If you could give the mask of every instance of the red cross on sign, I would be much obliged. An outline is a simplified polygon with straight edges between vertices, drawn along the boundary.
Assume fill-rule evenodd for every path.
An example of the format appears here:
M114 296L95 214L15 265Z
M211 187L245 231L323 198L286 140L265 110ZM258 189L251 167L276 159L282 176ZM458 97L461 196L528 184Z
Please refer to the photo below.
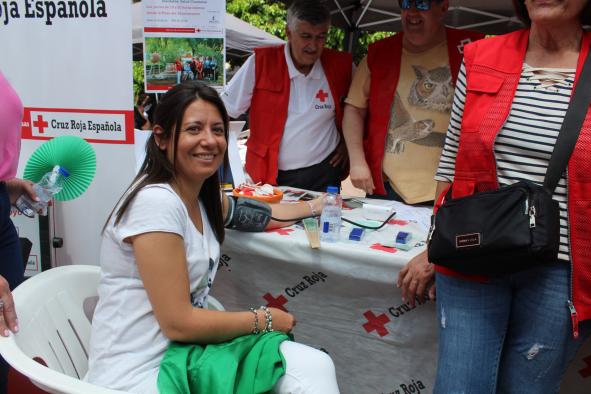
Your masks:
M369 310L364 313L364 317L369 321L367 323L363 324L363 328L369 333L375 330L381 338L389 333L385 326L390 320L386 314L382 313L381 315L377 316L370 310Z
M288 310L283 306L289 301L282 295L280 295L276 298L269 293L267 293L263 295L263 297L267 302L267 307L271 307L279 309L288 312Z
M328 96L328 93L324 92L323 89L320 89L315 97L320 101L324 103Z
M44 129L49 126L48 122L43 119L42 115L37 115L37 120L33 122L33 126L38 128L39 129L39 133L42 134L44 133Z
M583 360L587 365L586 367L578 371L579 374L584 378L586 378L591 377L591 356L588 356L583 359Z

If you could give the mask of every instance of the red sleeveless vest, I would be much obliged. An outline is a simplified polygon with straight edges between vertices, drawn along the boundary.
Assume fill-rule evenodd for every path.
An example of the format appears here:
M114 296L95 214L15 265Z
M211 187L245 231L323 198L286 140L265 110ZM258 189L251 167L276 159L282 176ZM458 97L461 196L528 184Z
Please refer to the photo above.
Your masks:
M290 82L288 69L284 53L284 45L255 49L255 85L251 102L250 113L250 136L247 142L246 170L255 182L275 184L278 170L278 159L279 149L287 117L290 91ZM342 132L342 121L343 113L342 102L348 91L352 75L352 54L324 48L320 59L335 103L335 120L338 130Z
M382 168L387 130L390 117L391 108L400 75L400 68L402 51L403 33L399 33L395 35L371 44L368 49L367 61L371 76L369 101L367 109L368 113L364 137L364 147L365 157L371 172L375 187L374 194L385 194L385 190L383 185ZM484 37L483 33L452 29L446 29L450 69L454 85L461 65L463 50L463 46L472 41L478 40Z
M455 175L452 192L454 198L469 195L475 192L493 189L498 187L493 147L495 138L508 116L520 77L529 37L529 30L522 30L471 44L465 48L465 61L467 78L465 110L462 121L459 148L456 160ZM576 320L587 320L591 318L591 107L587 112L579 138L568 164L568 209L570 233L570 249L573 273L572 278L572 300L575 306L576 312L573 316L573 330L577 330ZM591 33L584 33L575 79L576 85L591 42Z

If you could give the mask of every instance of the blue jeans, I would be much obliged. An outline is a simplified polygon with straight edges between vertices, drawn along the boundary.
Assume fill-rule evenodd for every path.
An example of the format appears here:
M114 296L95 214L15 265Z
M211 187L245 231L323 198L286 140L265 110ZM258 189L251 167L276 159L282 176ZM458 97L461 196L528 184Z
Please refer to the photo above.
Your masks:
M436 274L437 313L439 324L439 350L437 376L433 394L514 393L524 394L557 393L564 372L591 330L591 320L579 323L580 334L578 340L573 340L571 320L567 304L570 288L570 265L566 262L557 262L501 278L492 278L486 283L466 280L441 274Z

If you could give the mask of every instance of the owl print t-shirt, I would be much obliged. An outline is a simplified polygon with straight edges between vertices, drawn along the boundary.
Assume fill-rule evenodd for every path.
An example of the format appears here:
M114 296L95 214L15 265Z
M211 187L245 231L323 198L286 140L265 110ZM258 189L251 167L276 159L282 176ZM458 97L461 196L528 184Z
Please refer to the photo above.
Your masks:
M385 153L383 163L383 171L393 188L407 203L412 204L433 200L435 196L436 183L434 179L445 137L453 100L453 83L449 66L447 44L444 42L428 51L416 54L403 50L399 80L392 106L385 146Z

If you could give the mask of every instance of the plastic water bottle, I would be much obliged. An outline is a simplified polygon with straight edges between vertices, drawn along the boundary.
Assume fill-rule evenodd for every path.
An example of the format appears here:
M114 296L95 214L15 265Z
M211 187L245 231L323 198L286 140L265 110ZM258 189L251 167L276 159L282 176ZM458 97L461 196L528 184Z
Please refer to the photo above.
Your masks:
M336 242L339 240L341 221L341 213L342 199L339 193L339 188L335 186L329 186L323 200L323 208L320 220L320 240L326 242Z
M39 182L34 184L33 188L39 199L39 201L34 201L26 194L22 194L17 200L15 205L20 212L29 217L34 217L35 213L39 212L43 215L47 215L47 207L49 202L55 194L59 193L62 189L66 178L69 174L65 168L56 165L51 172L46 173Z

